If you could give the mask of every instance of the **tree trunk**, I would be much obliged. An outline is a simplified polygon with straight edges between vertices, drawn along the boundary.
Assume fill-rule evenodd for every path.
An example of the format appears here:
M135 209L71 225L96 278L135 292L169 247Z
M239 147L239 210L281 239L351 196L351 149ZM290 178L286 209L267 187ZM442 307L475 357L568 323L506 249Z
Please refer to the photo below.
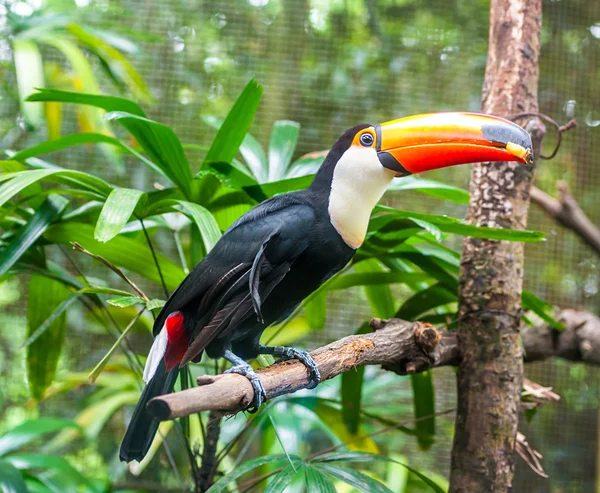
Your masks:
M461 263L458 336L463 358L457 375L458 405L451 466L450 493L510 492L514 471L514 453L523 370L519 325L521 314L520 300L523 269L523 245L519 243L466 238L463 247ZM541 0L492 0L488 58L483 89L483 112L504 116L517 112L537 112L538 62L540 48ZM514 163L484 163L473 166L470 187L471 198L466 219L471 223L481 226L521 229L526 228L530 189L534 171L533 165ZM544 130L531 121L528 130L538 132L532 137L539 142Z

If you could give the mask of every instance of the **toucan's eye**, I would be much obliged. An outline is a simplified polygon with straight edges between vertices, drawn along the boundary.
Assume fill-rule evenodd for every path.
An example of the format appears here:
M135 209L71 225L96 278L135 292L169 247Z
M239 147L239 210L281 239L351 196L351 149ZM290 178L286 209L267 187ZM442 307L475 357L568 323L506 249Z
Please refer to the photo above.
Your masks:
M360 140L361 145L365 147L371 147L374 141L373 135L369 133L365 133L361 135L359 140Z

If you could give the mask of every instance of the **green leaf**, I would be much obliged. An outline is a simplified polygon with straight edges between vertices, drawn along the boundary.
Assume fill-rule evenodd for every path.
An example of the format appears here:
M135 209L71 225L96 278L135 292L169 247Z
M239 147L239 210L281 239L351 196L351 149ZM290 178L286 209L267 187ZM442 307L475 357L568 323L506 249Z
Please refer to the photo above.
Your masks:
M145 194L144 192L137 190L125 188L115 187L108 197L104 205L97 221L94 235L96 240L106 242L118 235L129 220L140 200Z
M267 159L261 145L250 133L246 133L239 150L243 157L247 166L256 180L259 182L265 182L268 177L268 166ZM203 116L202 121L218 131L222 125L224 120L213 116Z
M323 162L328 152L327 150L322 152L315 152L303 155L292 164L287 174L288 179L289 178L297 177L316 173Z
M429 448L433 443L436 429L435 420L435 394L433 384L433 377L431 371L428 371L411 375L411 381L413 393L414 411L414 415L416 420L415 427L418 433L417 438L419 447L425 450ZM426 419L421 419L428 416L431 416Z
M75 35L79 42L87 47L103 61L113 74L118 75L134 94L139 99L146 102L152 102L153 98L142 77L120 51L96 34L93 30L85 29L80 24L68 24L67 28L71 33ZM125 40L121 39L120 45L124 42L130 43ZM99 30L98 34L103 34Z
M192 176L190 166L180 141L172 129L165 125L141 116L121 111L111 111L104 116L108 120L115 120L122 124L138 142L151 159L172 182L180 188L186 197L190 197Z
M521 297L522 305L525 310L530 310L532 311L552 327L560 331L564 330L565 324L561 322L554 317L554 313L556 313L555 307L549 303L538 297L530 291L523 290Z
M304 306L306 319L307 323L312 330L321 330L325 327L327 314L327 292L319 290L310 299Z
M343 420L348 430L352 434L357 434L360 426L362 393L365 367L361 366L342 374L341 392L342 408L342 412ZM354 334L366 334L371 331L368 323L364 323Z
M221 493L227 490L228 485L233 481L250 471L264 465L269 464L275 468L288 464L288 457L284 454L276 454L272 455L266 455L248 461L241 465L236 467L234 470L227 474L209 488L206 493ZM299 461L299 458L294 456L293 461Z
M4 493L30 493L21 474L13 465L4 460L0 460L0 490Z
M435 482L420 472L410 467L404 463L391 457L381 455L362 452L334 452L318 456L313 460L316 462L346 462L355 463L379 461L384 461L400 465L410 472L418 477L434 490L435 493L445 493L443 489Z
M121 235L113 238L111 242L105 243L99 242L94 239L94 228L88 224L69 222L54 225L48 228L44 234L44 238L55 244L67 244L78 242L89 251L106 259L118 266L139 274L160 285L160 277L155 267L153 256L146 243L137 241ZM156 253L167 287L173 291L181 282L185 276L183 269L158 252Z
M121 111L144 117L146 116L140 106L134 102L124 98L97 95L46 89L40 89L39 91L29 96L26 101L35 102L46 102L50 101L88 105L101 108L108 112L113 111Z
M421 315L431 309L436 307L457 301L458 297L456 292L450 290L442 284L438 283L418 292L410 298L405 301L396 314L396 317L406 320L415 320Z
M314 462L347 462L356 463L380 461L391 462L396 462L395 459L379 454L375 454L366 452L350 451L337 451L319 455L315 457Z
M7 182L0 186L0 206L3 205L15 195L36 182L47 179L74 183L86 190L90 191L96 194L100 197L106 197L112 189L110 185L102 180L86 173L61 169L49 169L31 170L0 175L0 182Z
M27 101L27 96L37 88L45 86L43 65L41 55L37 46L34 42L26 40L21 40L17 38L13 38L12 47L21 110L26 124L32 128L38 127L43 122L43 109L42 105L36 105Z
M256 187L250 190L257 190L259 194L251 197L257 201L261 201L267 198L263 193L255 179L249 175L241 171L229 163L222 161L216 161L214 162L205 163L200 173L209 173L216 176L230 188L241 190L243 190L247 187Z
M43 38L43 42L57 49L65 56L75 73L83 93L97 94L100 92L98 83L94 74L93 69L89 60L78 46L73 42L65 37L51 36L47 36ZM98 113L93 118L99 118Z
M456 277L453 273L449 272L442 266L445 263L434 257L433 258L426 253L422 253L420 249L408 246L408 251L401 253L398 257L408 260L417 266L429 275L444 284L449 290L458 292L458 281Z
M55 101L75 103L94 106L109 112L105 117L116 119L130 132L150 157L150 160L139 156L146 164L152 166L178 186L188 196L190 192L191 172L181 144L174 133L170 128L148 119L140 107L135 103L126 99L88 94L81 94L62 91L48 90L43 90L27 98L31 101ZM119 144L132 153L136 153L123 144ZM113 140L112 144L118 145Z
M4 275L38 239L57 216L62 214L68 204L68 200L60 196L53 196L47 198L41 206L29 220L25 226L20 229L7 247L2 252L2 256L0 259L0 276Z
M256 179L260 182L266 181L268 177L268 164L266 156L262 147L258 141L249 133L247 133L240 147L240 152L244 159L247 166L251 171Z
M184 214L190 218L196 225L206 252L210 251L221 237L221 231L217 222L210 211L198 204L182 200L172 199L165 199L154 203L146 209L147 216L169 212L179 212Z
M162 308L166 303L166 301L161 299L152 299L146 303L146 309L150 311L155 309Z
M66 325L66 315L64 310L47 327L37 338L34 342L27 346L27 379L32 397L37 400L41 399L53 380L64 341ZM28 337L35 333L53 314L57 308L69 298L71 293L62 282L37 274L33 274L29 282L28 321Z
M370 273L365 273L347 274L335 277L325 286L329 290L334 290L347 289L356 286L367 286L398 283L408 283L418 281L427 281L429 277L421 273L393 272L372 272Z
M181 200L176 201L181 212L190 217L196 225L201 236L207 254L214 246L221 237L221 231L213 215L205 208L197 204Z
M226 192L214 198L207 207L214 213L225 211L234 210L235 206L252 206L256 205L256 201L250 197L247 193L238 190L230 192Z
M0 436L0 456L3 456L28 444L34 440L46 434L53 433L69 428L78 428L77 424L72 421L68 420L53 418L38 418L23 423L7 431Z
M70 306L76 301L80 294L76 292L70 294L70 296L60 303L48 317L33 333L29 335L25 342L23 343L23 347L27 347L34 343L53 323L61 317ZM60 282L66 286L71 284L67 284L64 280L53 276L47 276L45 272L39 272L39 274L53 280Z
M32 156L33 157L80 145L93 144L108 144L118 147L124 151L134 156L144 164L163 176L168 179L168 175L156 164L121 141L113 137L99 133L89 132L82 132L80 133L71 134L32 146L12 155L12 159L23 161L29 159L28 163L33 164Z
M304 468L305 474L306 493L336 493L335 487L332 481L324 474L316 468L306 464Z
M206 155L202 166L204 167L211 162L222 162L231 163L237 154L254 118L256 112L261 98L263 89L254 79L251 79L237 99L227 116L221 125Z
M426 221L420 219L412 218L411 217L411 221L422 228L433 236L437 242L442 242L442 233L440 229L435 225Z
M324 472L342 481L363 493L394 493L383 484L375 479L359 471L345 467L326 463L319 463L314 466L323 472Z
M252 197L262 197L269 198L276 195L304 189L311 185L312 181L315 179L313 174L292 178L288 178L273 182L257 185L244 186L243 189L246 193Z
M293 402L306 408L318 416L321 421L325 426L326 431L342 442L347 444L348 449L377 453L378 449L376 443L369 437L365 433L361 426L358 432L354 434L349 432L344 422L342 411L327 401L321 399L307 398L295 398Z
M435 198L462 204L468 204L469 200L469 195L468 191L454 186L428 179L425 179L413 176L408 176L397 180L393 180L387 190L394 191L414 190Z
M284 120L280 120L275 122L271 131L268 154L268 179L270 182L283 179L291 162L294 151L295 150L299 134L300 124L296 122Z
M66 483L69 483L70 491L80 491L82 487L88 492L91 488L87 481L80 472L76 469L66 460L59 456L39 454L40 453L29 453L25 454L13 454L4 459L16 468L20 470L38 470L51 469L58 473Z
M102 430L104 426L115 413L116 411L129 404L134 404L140 399L140 391L121 391L97 401L87 407L75 418L75 422L79 425L80 429L88 440L97 440L98 436ZM67 429L67 433L61 433L52 444L53 448L63 445L78 435L72 434Z
M380 285L364 285L365 293L375 316L383 319L392 318L396 310L394 298L389 285L382 284ZM357 273L368 274L374 272L381 273L386 271L376 259L368 259L354 264L354 268Z
M419 471L405 464L401 464L413 474L418 477L436 493L448 493L444 489L431 479L429 478Z
M297 475L302 472L303 467L301 463L299 466L291 465L285 468L280 472L275 475L269 483L265 490L265 493L279 493L283 492Z
M136 315L129 323L119 336L115 342L109 350L104 356L98 364L93 369L88 376L90 383L94 383L98 377L102 372L108 363L114 353L120 346L122 342L131 329L135 324L141 316L143 314L143 310L140 310ZM140 299L139 301L144 302Z
M470 225L461 220L442 215L419 213L394 209L395 208L379 205L375 207L375 212L385 212L391 216L387 218L383 217L382 220L393 220L393 218L405 218L423 220L435 225L443 232L451 233L478 238L497 240L532 242L542 241L545 239L543 233L532 231L482 227Z
M138 304L146 304L142 298L135 296L124 296L126 297L115 298L107 300L107 303L117 307L123 308L131 306Z
M112 288L104 287L92 286L80 289L78 292L84 294L104 294L111 295L128 296L132 296L132 294L126 291Z

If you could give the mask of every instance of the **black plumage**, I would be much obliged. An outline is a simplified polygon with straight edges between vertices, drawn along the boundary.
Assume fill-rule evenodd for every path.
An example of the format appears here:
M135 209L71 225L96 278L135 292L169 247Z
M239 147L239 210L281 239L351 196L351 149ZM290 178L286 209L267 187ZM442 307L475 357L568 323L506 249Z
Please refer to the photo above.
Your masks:
M266 327L287 317L304 299L349 262L356 251L347 245L332 225L328 212L329 193L335 165L350 145L357 132L369 125L359 125L345 132L332 148L318 172L311 186L307 189L274 197L263 202L245 214L226 231L211 251L190 273L168 300L155 322L153 331L155 338L160 333L168 316L177 311L184 314L191 342L179 366L193 360L198 361L205 350L210 358L223 357L228 350L245 360L256 357L261 350L260 337ZM144 407L151 398L171 391L175 381L172 370L167 376L165 367L162 363L144 391L122 445L120 455L122 460L139 460L146 454L157 424Z

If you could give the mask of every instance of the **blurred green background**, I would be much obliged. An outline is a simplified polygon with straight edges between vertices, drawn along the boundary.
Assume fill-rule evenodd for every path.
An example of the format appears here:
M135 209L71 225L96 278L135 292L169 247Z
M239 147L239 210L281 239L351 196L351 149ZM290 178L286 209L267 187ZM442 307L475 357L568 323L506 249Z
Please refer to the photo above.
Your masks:
M264 87L264 95L250 132L266 147L275 120L296 120L301 126L296 156L327 149L345 128L361 122L375 123L415 113L446 110L479 110L487 47L489 2L461 0L256 0L138 1L78 0L74 2L31 0L27 2L6 1L0 5L0 108L2 148L20 149L47 139L52 129L42 125L30 132L20 110L11 36L18 24L35 18L41 12L49 16L74 16L100 31L112 32L130 41L121 48L147 85L147 89L131 80L122 65L116 71L118 83L100 69L98 60L88 56L99 91L141 100L150 118L172 126L182 141L209 146L215 131L201 119L209 115L223 118L249 79L255 77ZM576 116L579 126L567 134L557 158L539 163L536 186L554 196L556 180L567 180L575 197L594 223L600 223L600 1L550 0L543 3L542 55L539 94L540 110L562 123ZM515 491L566 493L600 492L597 468L600 463L599 372L594 368L559 361L527 366L527 377L555 390L563 399L538 411L530 424L523 419L520 428L532 446L544 456L543 464L550 479L539 478L519 458ZM582 308L599 313L599 257L577 238L532 206L528 228L546 232L547 242L526 245L525 288L562 308ZM27 403L28 391L24 378L24 352L26 279L6 281L0 288L2 418L0 430L7 429L26 418L41 415L74 417L85 403L87 388L42 402L39 408ZM354 331L372 313L361 288L355 288L351 293L330 295L326 329L307 336L305 346L312 348ZM114 182L152 189L152 179L146 167L135 166L120 174L102 148L82 147L52 154L51 160L69 168L94 172ZM69 341L58 370L86 371L98 361L112 342L100 334L93 338L84 328L81 311L69 312ZM448 476L453 416L439 418L440 428L432 449L423 453L409 436L388 437L397 452L409 457L412 465ZM100 477L108 463L109 476L124 482L114 454L123 423L123 417L104 428L96 443L83 442L73 453L79 466ZM92 83L57 46L44 44L40 47L48 87L85 90ZM394 205L405 209L464 217L465 206L433 200L409 191L393 196ZM398 419L412 417L409 379L399 389L371 396L381 406L396 406ZM436 410L454 407L455 389L452 369L435 370ZM92 116L77 113L66 105L61 115L63 135L94 124ZM467 188L470 168L460 167L429 174L433 178ZM158 247L174 259L174 245L165 237ZM551 150L557 137L550 127L543 148ZM191 167L200 162L202 151L188 150ZM150 341L140 336L135 348L142 354ZM158 475L168 483L174 473L166 469ZM459 249L459 236L447 243Z

